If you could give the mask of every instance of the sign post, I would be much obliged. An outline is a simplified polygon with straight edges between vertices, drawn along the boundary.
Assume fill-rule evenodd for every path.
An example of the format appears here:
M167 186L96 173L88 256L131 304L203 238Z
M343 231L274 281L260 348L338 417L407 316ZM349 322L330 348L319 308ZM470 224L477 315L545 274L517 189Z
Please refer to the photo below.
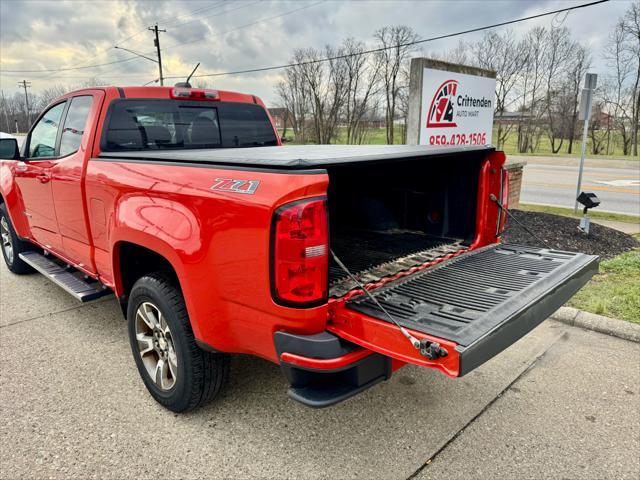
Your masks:
M591 73L587 73L585 77L585 83L582 92L579 107L579 120L584 120L583 134L581 150L581 158L580 162L574 208L574 214L577 214L579 206L577 198L578 198L581 192L581 187L584 165L586 151L586 147L588 135L588 129L594 91L597 83L597 74Z
M438 146L464 146L491 144L493 121L493 114L495 107L495 72L424 58L414 58L411 62L409 96L409 109L407 119L407 144L414 144Z

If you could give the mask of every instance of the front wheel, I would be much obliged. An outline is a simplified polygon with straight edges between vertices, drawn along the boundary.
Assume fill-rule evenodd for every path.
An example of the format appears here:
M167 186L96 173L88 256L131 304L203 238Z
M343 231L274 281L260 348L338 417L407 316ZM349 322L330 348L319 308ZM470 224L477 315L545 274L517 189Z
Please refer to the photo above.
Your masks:
M9 270L16 274L25 274L35 271L19 257L20 253L32 250L33 246L31 243L21 240L17 235L14 229L7 211L6 204L2 203L0 206L0 237L2 254L5 262Z
M176 412L186 411L202 405L214 397L222 388L228 379L230 362L228 355L205 352L196 345L182 294L166 276L157 273L142 277L133 285L128 304L128 328L131 346L138 370L148 390L155 400L170 410Z

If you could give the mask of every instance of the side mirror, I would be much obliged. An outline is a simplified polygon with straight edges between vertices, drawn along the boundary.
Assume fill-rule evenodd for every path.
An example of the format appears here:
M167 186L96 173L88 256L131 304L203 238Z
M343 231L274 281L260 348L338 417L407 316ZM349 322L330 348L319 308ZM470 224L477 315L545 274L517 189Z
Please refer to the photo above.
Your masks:
M0 159L16 160L20 159L20 154L17 140L14 138L2 138L0 141Z

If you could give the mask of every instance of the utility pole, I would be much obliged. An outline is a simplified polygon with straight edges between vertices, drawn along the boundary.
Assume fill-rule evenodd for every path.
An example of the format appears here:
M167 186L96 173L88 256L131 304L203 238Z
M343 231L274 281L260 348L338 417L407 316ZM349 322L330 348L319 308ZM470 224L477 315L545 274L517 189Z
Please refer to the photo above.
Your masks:
M0 90L2 101L3 108L7 129L6 131L9 132L11 129L11 127L8 115L8 106L4 95L4 91Z
M148 27L149 30L155 33L154 45L156 46L158 59L159 75L160 86L164 86L164 81L162 68L161 51L160 43L159 38L159 32L166 32L166 30L158 30L158 24L156 23L154 27Z
M22 80L24 81L18 83L18 87L23 87L25 96L25 100L27 117L27 122L28 126L27 130L29 130L31 126L30 108L29 105L28 97L27 88L30 88L31 84L31 82L27 82L26 80Z
M579 168L575 202L574 207L574 214L578 213L578 203L577 199L581 192L581 188L586 150L586 146L588 138L588 129L593 97L597 82L597 74L591 73L586 73L584 87L582 91L579 109L579 120L584 120L582 144L581 147L581 158Z

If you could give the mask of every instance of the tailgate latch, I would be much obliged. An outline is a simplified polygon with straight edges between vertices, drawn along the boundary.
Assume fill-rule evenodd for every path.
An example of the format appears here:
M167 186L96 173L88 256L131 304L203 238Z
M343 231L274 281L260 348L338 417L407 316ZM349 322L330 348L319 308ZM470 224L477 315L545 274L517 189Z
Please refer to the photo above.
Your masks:
M421 339L420 342L419 348L421 355L422 355L431 360L436 360L441 357L445 357L448 355L448 351L444 348L440 346L440 344L436 342L432 342L425 339Z

